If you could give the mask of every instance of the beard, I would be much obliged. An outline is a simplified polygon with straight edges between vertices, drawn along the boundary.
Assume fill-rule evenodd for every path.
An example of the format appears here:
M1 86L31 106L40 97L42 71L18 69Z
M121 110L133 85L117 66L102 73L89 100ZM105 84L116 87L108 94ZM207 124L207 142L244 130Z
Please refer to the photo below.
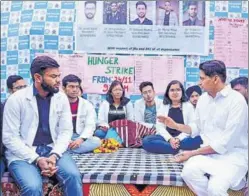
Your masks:
M95 14L89 13L85 15L87 19L93 19Z
M42 89L47 92L52 93L58 93L59 92L59 88L55 88L49 85L43 80L42 84L41 85Z

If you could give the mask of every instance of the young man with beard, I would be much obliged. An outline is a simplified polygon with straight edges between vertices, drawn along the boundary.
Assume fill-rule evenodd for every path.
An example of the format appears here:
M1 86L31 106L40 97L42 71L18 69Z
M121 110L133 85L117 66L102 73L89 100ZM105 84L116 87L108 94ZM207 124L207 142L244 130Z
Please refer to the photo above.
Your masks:
M138 17L138 18L133 21L130 22L130 24L135 25L151 25L153 24L152 21L147 18L146 17L147 7L146 3L142 1L138 1L136 4L136 10Z
M201 96L202 92L201 88L197 85L193 86L192 86L187 89L186 92L188 98L190 103L193 105L193 106L195 110L199 97Z
M189 19L183 22L183 26L204 26L204 22L203 21L198 19L197 14L198 16L198 1L190 1L188 4L188 11Z
M156 124L157 116L157 112L161 106L162 104L162 100L158 99L155 95L155 93L153 85L151 82L145 81L147 82L142 82L139 87L141 93L143 98L139 100L136 101L134 106L135 110L135 121L140 123L144 125L149 128L151 128Z
M82 183L80 173L74 161L66 151L71 139L73 127L72 125L70 108L68 100L64 93L59 92L60 78L59 64L52 58L45 56L39 56L33 60L30 70L34 84L11 95L5 105L3 123L3 143L6 148L6 158L8 162L10 172L21 191L21 195L26 196L43 196L42 181L42 176L52 177L54 174L63 188L63 194L69 196L69 195L82 196Z
M92 20L93 20L96 13L96 1L86 1L85 4L84 12L86 19L86 21L92 22Z
M79 96L79 93L81 85L81 79L75 75L71 74L64 77L62 81L63 89L69 100L70 105L71 109L73 126L73 135L72 140L69 145L69 150L75 153L80 153L78 154L90 152L97 148L101 145L101 141L98 137L94 137L93 134L96 128L96 113L94 108L92 104L88 101Z

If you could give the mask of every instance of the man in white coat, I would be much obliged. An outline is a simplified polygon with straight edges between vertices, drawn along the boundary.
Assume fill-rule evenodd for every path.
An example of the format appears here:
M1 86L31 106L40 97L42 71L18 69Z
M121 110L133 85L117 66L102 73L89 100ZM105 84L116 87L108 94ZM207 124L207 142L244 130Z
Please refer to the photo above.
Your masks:
M43 196L42 181L42 176L50 177L55 175L63 189L63 194L67 196L82 196L82 182L80 173L75 163L71 157L66 151L70 141L73 131L70 108L68 100L64 93L59 92L60 78L59 64L52 58L45 56L39 56L33 60L30 70L34 84L29 87L20 90L10 96L5 105L3 123L3 143L7 149L5 154L8 162L10 173L19 187L23 196Z
M62 81L63 89L69 100L70 105L71 109L73 126L73 135L72 140L69 145L69 150L75 153L85 153L90 152L101 145L101 141L98 137L94 137L93 134L96 128L96 113L94 108L92 104L88 101L79 96L78 97L81 85L81 79L77 76L72 74L68 74L70 75L65 76Z
M141 93L143 98L136 101L134 105L135 111L135 121L140 123L144 125L149 128L153 128L155 126L156 122L157 113L162 104L162 100L158 99L155 95L155 93L153 85L151 82L145 81L140 84L139 89Z
M196 150L182 152L175 157L177 162L187 161L183 167L182 176L185 182L194 193L199 196L228 196L227 189L239 190L245 186L245 178L248 168L248 109L247 104L243 96L239 93L235 91L225 84L226 78L226 69L225 65L222 61L212 60L200 64L200 85L206 92L200 98L197 104L196 111L196 122L186 125L175 123L171 118L163 116L158 116L159 120L168 126L177 130L190 134L194 137L199 134L203 141L203 145Z

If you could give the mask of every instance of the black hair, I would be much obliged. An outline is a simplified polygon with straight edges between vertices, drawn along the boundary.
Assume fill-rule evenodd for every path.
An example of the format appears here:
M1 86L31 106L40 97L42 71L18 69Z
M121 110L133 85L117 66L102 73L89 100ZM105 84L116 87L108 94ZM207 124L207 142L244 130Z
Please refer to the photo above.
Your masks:
M57 61L52 58L48 56L39 56L37 57L33 60L31 64L30 71L33 81L34 79L34 75L35 73L44 74L42 73L46 70L44 69L51 68L59 68L60 66L57 62Z
M199 69L205 73L205 75L209 76L210 77L214 77L212 76L218 75L223 83L225 83L227 77L226 72L226 68L224 62L217 60L209 60L211 61L207 61L200 64Z
M120 101L120 105L124 106L125 104L126 106L127 98L125 96L125 91L123 85L120 81L114 80L111 84L106 95L106 100L111 104L115 103L114 102L112 94L112 91L115 86L120 85L123 90L122 96Z
M234 79L229 83L231 83L231 87L233 88L237 85L240 85L247 89L248 89L248 78L246 77L239 77Z
M82 81L78 76L71 74L70 74L66 76L62 79L62 83L63 87L66 87L69 82L78 82L80 86Z
M198 6L198 2L196 1L192 1L188 2L188 9L191 5Z
M13 84L19 80L23 80L23 77L22 77L18 75L10 75L7 79L6 83L7 81L7 85L8 89L13 89Z
M164 95L163 104L166 105L170 104L171 106L172 102L171 99L169 97L169 91L171 86L175 84L179 84L180 87L182 92L181 103L186 102L188 101L187 97L185 93L185 90L182 83L181 82L177 80L174 80L170 82L167 87Z
M96 1L89 1L91 0L85 2L85 6L88 4L95 4L96 7Z
M152 83L148 81L144 81L146 82L142 82L139 86L139 89L141 93L143 89L143 88L147 86L151 86L154 91L154 87Z
M143 1L138 1L136 4L136 8L140 5L144 5L147 10L147 6L145 2Z

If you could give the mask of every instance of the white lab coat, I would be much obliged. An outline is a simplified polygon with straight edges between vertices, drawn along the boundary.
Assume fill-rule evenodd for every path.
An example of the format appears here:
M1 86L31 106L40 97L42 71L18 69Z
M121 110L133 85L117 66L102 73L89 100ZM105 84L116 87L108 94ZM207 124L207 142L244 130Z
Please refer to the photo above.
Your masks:
M134 105L135 111L135 121L140 123L149 128L152 128L153 126L153 124L149 123L145 123L144 118L145 111L146 107L144 99L143 98L138 100L137 100ZM161 107L163 100L159 99L156 96L155 98L156 110L158 114L158 112L160 107Z
M185 101L182 105L182 109L183 113L184 124L188 124L194 122L195 117L195 113L193 107L190 103L186 102ZM161 135L167 141L172 137L168 131L167 132L165 124L161 123L157 121L156 128L157 133ZM158 115L167 116L168 116L169 108L170 110L170 105L166 105L162 104L158 112ZM177 136L177 138L179 138L181 140L191 135L184 133L182 133Z
M8 99L5 105L4 111L3 124L3 143L7 149L5 154L9 164L13 161L18 160L24 160L31 163L39 156L35 151L36 149L33 145L34 140L37 132L39 121L39 117L37 103L36 98L33 94L33 84L31 86L16 92L11 96ZM50 105L49 122L50 129L53 142L50 146L53 147L51 153L56 153L61 156L66 151L72 136L73 131L72 120L72 116L68 99L64 93L58 92L52 96Z
M88 138L92 137L94 132L96 128L96 119L97 119L95 110L93 106L90 102L86 100L81 97L79 97L79 102L77 114L76 123L76 130L77 134L79 134L81 138Z

